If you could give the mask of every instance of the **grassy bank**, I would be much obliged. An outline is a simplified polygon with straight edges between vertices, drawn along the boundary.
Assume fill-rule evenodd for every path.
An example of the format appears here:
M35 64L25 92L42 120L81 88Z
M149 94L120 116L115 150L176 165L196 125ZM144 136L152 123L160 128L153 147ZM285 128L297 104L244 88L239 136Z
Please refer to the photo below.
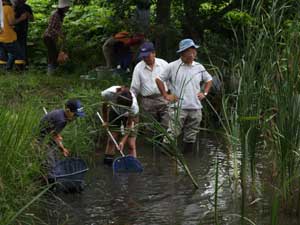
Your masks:
M14 224L17 221L26 221L30 216L24 213L15 218L19 213L29 207L28 203L33 200L38 200L37 196L47 187L41 187L39 177L44 175L40 167L40 163L44 157L44 152L39 151L35 143L35 139L38 134L38 126L40 119L44 114L43 107L50 111L58 108L62 108L67 99L72 98L77 98L81 100L85 108L86 116L84 119L78 119L66 127L62 134L64 138L64 143L71 151L72 156L79 156L85 158L91 153L94 152L99 134L99 125L95 119L95 113L99 108L101 99L99 91L111 85L110 82L119 82L115 79L98 81L85 80L67 75L51 77L39 72L29 71L22 75L10 73L0 76L0 114L1 118L0 125L0 147L1 151L0 164L0 224L6 225L10 223Z

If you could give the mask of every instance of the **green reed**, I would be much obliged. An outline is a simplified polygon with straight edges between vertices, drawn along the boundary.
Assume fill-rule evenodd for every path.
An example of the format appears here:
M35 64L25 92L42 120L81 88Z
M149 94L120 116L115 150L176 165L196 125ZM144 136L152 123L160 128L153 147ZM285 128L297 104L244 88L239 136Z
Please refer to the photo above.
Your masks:
M140 117L144 122L140 123L139 125L140 129L141 129L145 130L146 134L151 133L151 137L146 137L147 140L155 146L155 150L157 150L161 151L173 160L175 160L177 167L177 162L182 167L191 180L195 188L199 188L199 186L197 182L193 176L190 170L182 152L178 143L178 142L177 138L175 138L168 132L166 128L162 126L159 122L149 115L147 114L141 114ZM175 115L178 119L178 109Z
M218 225L219 224L218 219L218 198L219 182L219 163L218 154L216 154L215 165L215 185L214 202L214 215L215 225Z
M39 152L34 149L34 141L36 122L36 113L28 109L18 112L4 110L0 110L1 121L0 124L0 142L1 156L0 161L1 187L2 189L0 193L0 212L2 212L1 219L1 223L8 224L22 206L26 204L30 199L33 196L38 192L37 183L37 178L41 175L39 167L39 161L40 157Z
M1 152L0 163L0 224L24 224L28 221L40 221L33 213L28 213L42 197L48 187L42 187L40 178L44 176L44 172L41 168L41 162L44 160L45 152L40 151L35 141L39 132L38 128L39 122L44 114L43 107L50 111L54 109L62 108L67 99L72 98L79 98L85 107L86 117L75 121L69 124L63 132L64 142L65 146L71 150L71 156L77 156L84 157L94 151L96 139L99 133L99 125L95 116L100 104L100 89L97 85L98 81L83 81L76 78L56 77L46 77L41 73L31 71L24 75L15 75L11 73L1 77L0 82L0 118L0 148ZM109 80L105 84L109 86Z
M277 78L274 83L274 88L278 93L274 99L276 111L276 119L273 124L273 125L277 132L273 132L273 138L275 161L276 177L282 190L283 197L286 203L290 202L296 185L298 184L300 172L299 167L300 160L299 156L300 140L300 121L299 112L300 108L299 85L300 84L299 71L300 50L298 44L299 34L293 32L288 35L284 36L285 46L281 53L282 57L277 62ZM298 24L293 30L299 28Z
M299 133L299 80L299 35L292 29L285 29L284 14L288 8L288 3L281 4L274 0L272 7L268 10L261 8L263 1L254 1L252 14L255 18L250 28L245 29L244 35L237 37L238 42L241 38L244 44L244 48L237 48L232 61L232 75L237 81L236 91L223 97L224 119L227 127L225 135L231 148L239 152L241 167L233 170L240 170L240 175L242 191L242 202L241 215L245 218L248 192L254 188L249 189L248 175L251 175L252 183L256 178L258 153L263 154L265 169L271 164L273 168L272 174L275 181L274 195L281 201L274 201L272 213L272 224L276 224L277 219L273 213L277 212L280 204L292 203L291 198L296 190L294 184L299 184ZM292 210L291 206L287 207Z

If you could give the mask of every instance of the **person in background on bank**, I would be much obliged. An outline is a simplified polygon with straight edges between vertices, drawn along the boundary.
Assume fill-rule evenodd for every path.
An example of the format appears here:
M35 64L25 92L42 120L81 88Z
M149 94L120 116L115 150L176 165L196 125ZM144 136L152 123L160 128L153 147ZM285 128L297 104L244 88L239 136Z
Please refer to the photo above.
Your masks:
M44 33L43 38L43 39L48 51L48 66L47 71L48 75L50 75L54 73L58 65L58 61L57 61L60 49L59 50L58 44L58 40L59 38L63 40L64 36L62 30L63 21L65 16L69 9L70 5L70 1L68 0L59 0L58 7L53 13L50 18L48 26Z
M168 106L167 107L168 101L164 99L159 90L154 79L163 72L166 68L168 64L165 60L156 57L155 49L152 42L144 42L140 47L139 54L138 58L143 59L135 67L133 73L131 85L130 89L136 96L141 95L141 106L144 112L160 123L163 127L167 129L169 121ZM167 92L167 87L165 84L165 89Z
M122 31L107 39L104 43L102 48L104 57L106 61L106 67L109 69L120 69L127 72L130 70L130 66L132 62L134 57L133 53L132 48L141 44L144 40L144 35L140 34L138 34L131 36L129 32L123 31Z
M59 149L66 158L69 155L70 151L64 146L62 142L63 138L62 139L61 133L67 124L73 121L77 118L85 115L83 108L80 101L75 99L71 99L66 102L64 109L57 109L52 111L48 113L41 119L40 124L40 134L38 140L39 145L46 148L46 160L44 164L45 168L47 172L51 172L59 158Z
M117 141L120 135L122 136L119 142L119 148L123 151L125 145L127 142L128 146L129 155L137 158L136 147L136 133L135 126L137 125L139 108L135 95L131 93L128 87L122 86L113 86L101 92L101 95L104 101L102 108L102 112L104 123L104 128L109 128L113 136ZM111 165L113 161L115 153L115 145L109 136L106 146L104 160L104 164Z
M0 33L0 63L1 65L5 65L5 69L10 71L13 67L14 63L16 64L16 68L19 70L23 70L25 66L25 62L24 57L17 41L17 35L15 31L14 30L14 25L27 18L29 16L25 13L24 13L17 19L15 19L15 13L10 1L8 0L3 0L3 28L1 32Z
M17 34L17 42L18 42L23 55L24 55L26 63L28 66L27 47L27 43L28 29L29 21L33 21L34 20L33 13L31 8L27 3L26 5L26 0L18 0L16 1L15 10L15 19L20 21L15 25L15 30ZM22 18L22 20L19 20L19 19L24 13L27 15L26 18Z
M199 46L195 44L192 39L185 39L179 42L179 50L176 52L180 54L180 59L170 63L165 71L156 78L156 82L162 95L167 101L172 102L170 113L170 120L169 133L175 138L179 136L182 131L183 133L183 151L186 152L191 150L196 140L197 135L200 130L200 123L202 119L202 106L201 102L208 94L212 84L212 77L200 63L194 61L197 56L197 49ZM168 94L165 90L164 82L168 82L170 88L171 94ZM204 88L202 92L200 84L204 81Z

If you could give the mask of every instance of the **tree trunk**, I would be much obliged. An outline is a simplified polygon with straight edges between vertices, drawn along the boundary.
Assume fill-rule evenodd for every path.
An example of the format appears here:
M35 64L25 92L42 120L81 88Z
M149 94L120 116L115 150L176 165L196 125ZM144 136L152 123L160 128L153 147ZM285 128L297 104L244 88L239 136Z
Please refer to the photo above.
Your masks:
M156 36L155 42L157 55L161 58L168 58L168 42L169 34L168 30L170 26L171 3L171 0L159 0L157 1L156 14L156 28L155 32Z
M146 34L145 33L149 32L150 20L150 11L151 1L149 0L138 0L136 4L137 8L136 9L134 21L135 21L134 25L137 32Z
M183 0L184 11L183 32L184 38L190 38L196 40L202 39L203 33L203 31L198 29L196 29L200 27L196 24L199 24L201 21L199 14L199 1L197 0Z

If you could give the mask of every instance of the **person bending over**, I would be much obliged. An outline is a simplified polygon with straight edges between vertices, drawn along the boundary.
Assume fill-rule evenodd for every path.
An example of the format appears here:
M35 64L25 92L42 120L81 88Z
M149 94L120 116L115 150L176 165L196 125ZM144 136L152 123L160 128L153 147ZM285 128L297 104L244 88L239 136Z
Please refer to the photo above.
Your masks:
M75 99L71 99L66 102L64 109L57 109L50 112L43 116L40 122L40 134L38 140L40 145L46 148L46 159L44 164L49 174L52 170L56 164L59 157L59 149L66 158L70 152L64 145L63 146L61 133L68 123L72 122L78 117L83 117L85 114L82 106L80 101Z
M113 86L101 92L101 95L104 101L102 107L102 111L104 123L104 127L109 128L114 138L119 141L119 149L123 151L125 145L127 142L128 146L129 155L137 158L136 147L136 132L135 127L138 120L138 115L139 109L136 98L130 91L128 87L122 86ZM104 164L111 165L115 154L115 145L111 138L108 138L107 144L105 149ZM120 139L118 139L120 135Z

